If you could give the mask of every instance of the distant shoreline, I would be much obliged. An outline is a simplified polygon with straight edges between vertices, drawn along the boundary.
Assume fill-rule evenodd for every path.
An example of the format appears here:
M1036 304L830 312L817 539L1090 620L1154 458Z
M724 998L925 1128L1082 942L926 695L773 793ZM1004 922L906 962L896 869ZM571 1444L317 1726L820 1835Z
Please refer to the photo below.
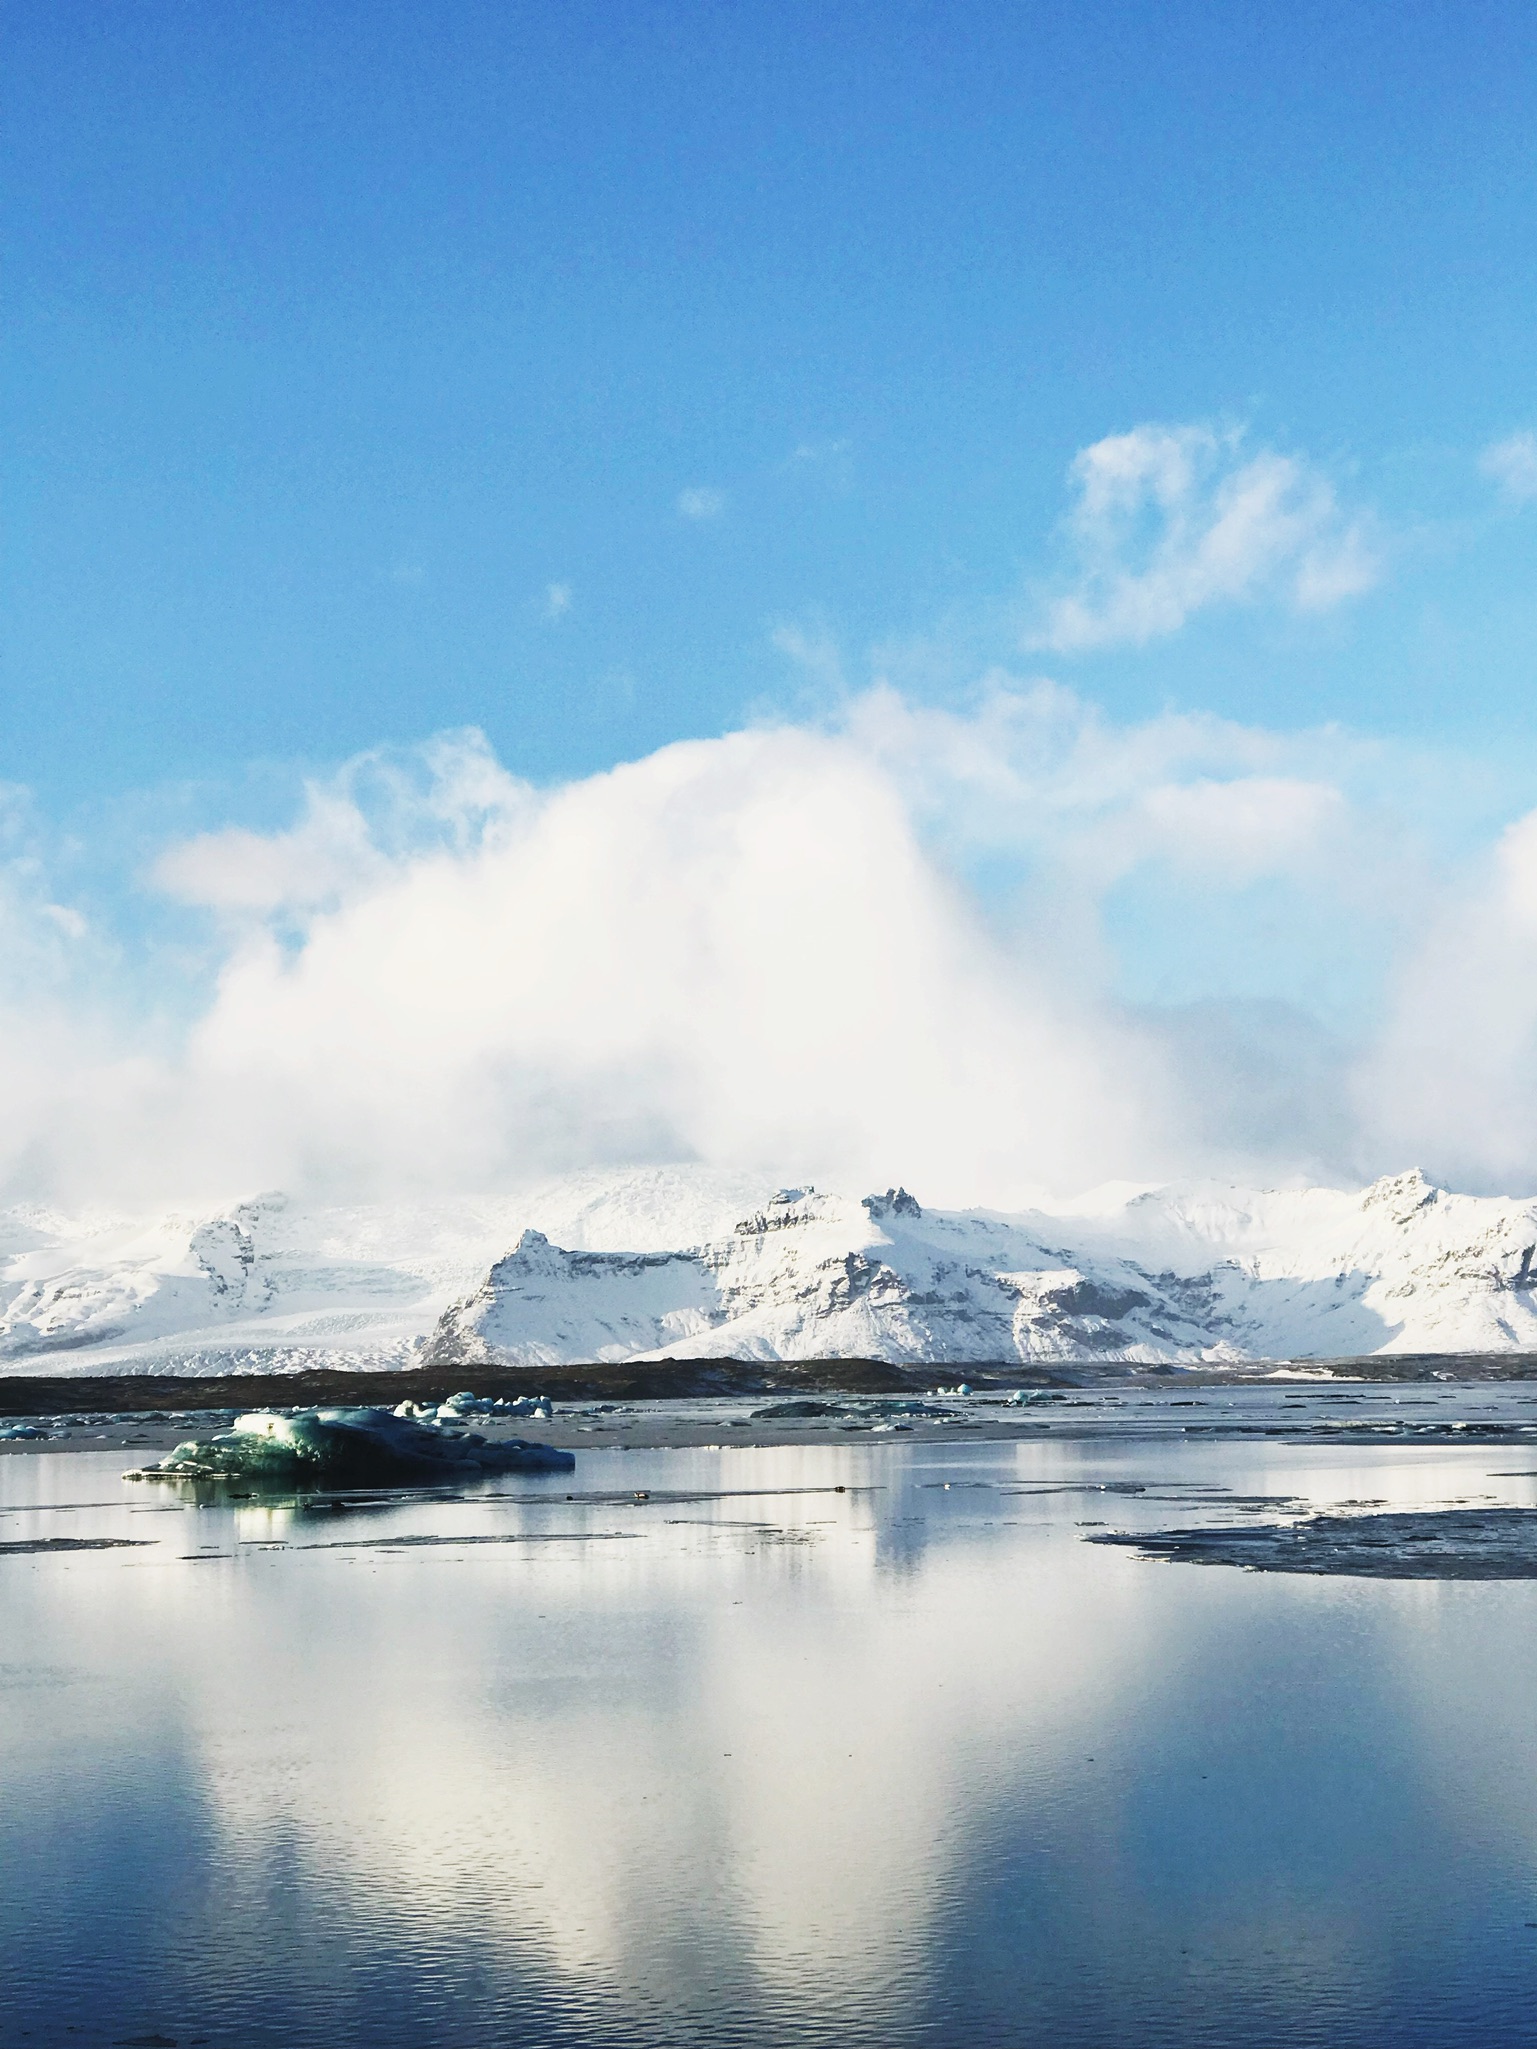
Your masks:
M16 1373L0 1375L0 1418L94 1413L125 1415L160 1409L184 1412L238 1408L394 1404L403 1400L440 1400L463 1389L480 1396L546 1395L558 1402L692 1400L735 1396L912 1395L965 1383L980 1393L1026 1389L1177 1388L1358 1382L1494 1383L1537 1379L1537 1352L1476 1354L1377 1354L1329 1360L1251 1361L1240 1366L1139 1364L1124 1361L1066 1360L1030 1366L1012 1362L943 1362L900 1366L881 1361L849 1359L798 1361L673 1360L515 1368L468 1363L391 1370L308 1369L289 1373L57 1375Z

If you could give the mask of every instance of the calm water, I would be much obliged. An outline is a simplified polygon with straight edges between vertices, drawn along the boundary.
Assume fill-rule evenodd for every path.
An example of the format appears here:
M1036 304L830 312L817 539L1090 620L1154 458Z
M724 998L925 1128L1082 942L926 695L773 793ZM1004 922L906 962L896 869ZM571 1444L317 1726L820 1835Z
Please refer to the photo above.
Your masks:
M1197 1519L1204 1489L1421 1504L1483 1496L1537 1503L1537 1454L1517 1449L1099 1441L584 1454L576 1476L343 1514L181 1506L120 1482L121 1453L0 1459L0 1537L131 1535L140 1548L0 1559L0 2043L443 2044L1083 2046L1537 2044L1537 1586L1316 1580L1152 1563L1083 1542L1089 1522L1129 1528ZM1158 1499L1074 1490L1147 1481Z

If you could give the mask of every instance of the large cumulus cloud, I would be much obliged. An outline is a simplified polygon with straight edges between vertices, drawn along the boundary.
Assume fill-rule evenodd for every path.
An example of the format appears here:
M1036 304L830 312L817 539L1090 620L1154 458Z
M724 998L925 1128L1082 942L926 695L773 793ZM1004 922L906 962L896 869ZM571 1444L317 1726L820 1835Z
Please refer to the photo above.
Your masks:
M309 786L284 830L219 829L163 848L149 880L159 900L203 921L207 985L159 1008L103 1000L102 962L134 951L51 896L41 861L15 850L7 874L0 1076L9 1100L0 1160L10 1195L203 1198L280 1184L368 1197L403 1188L506 1186L593 1164L690 1159L858 1188L902 1177L939 1201L1011 1204L1117 1177L1355 1175L1418 1161L1478 1186L1537 1179L1537 821L1518 822L1482 852L1414 826L1457 774L1329 731L1286 735L1185 715L1119 724L1060 687L991 677L965 710L934 710L877 685L827 719L681 743L603 774L542 791L517 780L475 734L444 735L410 756L370 755Z

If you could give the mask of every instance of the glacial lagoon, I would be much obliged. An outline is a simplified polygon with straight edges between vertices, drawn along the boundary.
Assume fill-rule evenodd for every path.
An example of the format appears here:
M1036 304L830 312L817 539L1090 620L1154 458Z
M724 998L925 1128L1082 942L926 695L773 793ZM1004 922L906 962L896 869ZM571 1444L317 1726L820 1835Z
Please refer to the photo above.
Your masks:
M1270 1525L1311 1505L1339 1516L1537 1508L1537 1389L1479 1397L1510 1429L1474 1442L1120 1427L1002 1442L903 1440L581 1452L575 1474L495 1475L462 1488L263 1504L123 1483L121 1451L9 1452L0 1471L0 2044L313 2045L870 2045L870 2049L1147 2049L1244 2044L1408 2049L1537 2041L1537 1581L1362 1577L1153 1558L1098 1536ZM1405 1389L1378 1404L1421 1421L1451 1416L1461 1391Z

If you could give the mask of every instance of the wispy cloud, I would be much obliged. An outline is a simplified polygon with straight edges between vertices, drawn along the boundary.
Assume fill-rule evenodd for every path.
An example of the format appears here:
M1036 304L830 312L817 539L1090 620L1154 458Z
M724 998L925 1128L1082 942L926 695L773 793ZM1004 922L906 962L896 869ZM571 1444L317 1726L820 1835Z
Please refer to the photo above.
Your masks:
M806 439L796 445L780 467L785 473L819 480L825 486L839 492L849 490L853 475L853 441L849 436L824 439Z
M824 440L804 440L796 445L789 458L790 463L796 465L813 465L836 461L848 455L853 447L849 436Z
M519 813L528 798L526 788L504 771L477 730L446 733L404 754L380 750L358 755L330 777L305 782L302 815L287 829L263 833L232 826L195 836L166 848L152 868L151 881L182 904L211 910L236 924L267 918L288 921L335 909L377 890L400 863L451 850L461 854Z
M684 489L677 498L676 509L681 517L694 521L707 521L720 517L728 505L725 492L712 487L696 486Z
M880 684L849 701L844 716L849 734L897 780L929 837L962 866L977 855L1015 854L1031 863L1043 861L1077 893L1097 897L1140 869L1157 867L1220 896L1263 880L1326 885L1329 895L1390 896L1404 874L1405 848L1356 793L1382 772L1382 749L1331 727L1286 734L1201 714L1166 712L1138 722L1118 723L1076 692L1049 681L1024 686L1000 673L961 711L917 703ZM1400 757L1391 772L1402 787L1410 765Z
M544 605L544 616L552 622L560 620L570 609L573 598L573 587L567 582L552 582L547 586Z
M1520 431L1492 444L1483 451L1479 465L1481 472L1495 483L1509 500L1520 505L1537 498L1537 436L1529 431Z
M849 696L849 686L841 649L833 634L822 621L804 624L785 622L774 628L770 635L770 644L791 663L803 680L812 686L824 704L834 703Z
M1194 614L1211 606L1275 598L1302 611L1321 611L1371 587L1381 571L1365 516L1344 511L1327 476L1304 459L1265 449L1246 453L1242 433L1197 425L1145 424L1082 449L1068 473L1076 499L1065 524L1074 562L1067 585L1045 599L1043 620L1026 644L1063 653L1145 642L1175 632Z
M1355 1076L1357 1111L1370 1143L1389 1133L1404 1157L1432 1161L1442 1174L1466 1184L1530 1190L1537 1175L1537 811L1510 824L1494 846L1430 896L1390 992L1384 1027Z

